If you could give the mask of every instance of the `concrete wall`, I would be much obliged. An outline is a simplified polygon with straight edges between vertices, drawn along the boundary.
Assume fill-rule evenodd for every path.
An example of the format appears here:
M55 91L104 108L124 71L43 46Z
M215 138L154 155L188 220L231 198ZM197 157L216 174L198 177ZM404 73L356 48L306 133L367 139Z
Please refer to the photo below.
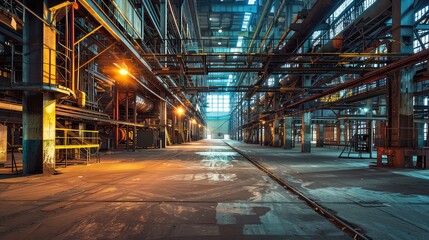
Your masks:
M207 120L208 129L210 130L212 139L224 139L224 135L229 134L228 132L229 126L229 121L227 120Z

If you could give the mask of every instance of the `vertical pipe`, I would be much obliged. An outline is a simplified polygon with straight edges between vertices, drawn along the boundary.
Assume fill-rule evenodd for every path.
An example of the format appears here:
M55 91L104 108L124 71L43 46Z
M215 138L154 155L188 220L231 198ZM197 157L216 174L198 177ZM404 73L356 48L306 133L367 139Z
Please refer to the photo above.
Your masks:
M137 135L136 129L137 119L137 92L135 92L134 96L133 113L133 120L134 124L133 129L133 151L136 151Z
M12 44L11 55L11 86L14 82L15 84L15 75L14 62L15 48L15 44Z
M119 95L118 85L115 85L114 96L114 103L113 116L114 120L118 121L119 119L119 99L118 95ZM116 150L118 148L119 134L119 127L117 122L116 121L114 136L114 146Z
M129 121L129 95L128 85L126 86L125 97L125 112L126 130L126 150L129 151L129 123L128 125Z
M70 22L71 30L71 34L70 38L71 38L70 44L71 48L71 89L74 93L76 93L75 76L75 47L74 49L75 41L75 36L74 17L75 19L74 12L74 7L71 7L71 17Z
M66 49L65 52L67 53L65 59L65 66L64 66L66 70L65 74L65 86L70 86L68 85L69 83L68 81L71 77L71 72L66 72L71 70L69 70L68 60L69 62L71 58L70 54L71 55L70 51ZM68 49L72 49L70 45L69 36L69 15L67 11L67 14L65 14L65 45ZM68 10L68 6L67 9Z

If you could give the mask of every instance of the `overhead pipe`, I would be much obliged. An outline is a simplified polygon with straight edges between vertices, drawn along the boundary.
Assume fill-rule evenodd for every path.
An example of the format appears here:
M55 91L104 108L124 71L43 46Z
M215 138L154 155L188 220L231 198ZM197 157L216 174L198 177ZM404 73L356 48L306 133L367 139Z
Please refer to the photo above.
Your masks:
M368 73L363 76L335 86L319 94L314 95L296 102L290 104L282 108L284 110L288 108L293 108L300 105L317 99L336 92L353 87L370 83L378 80L384 77L388 74L409 66L414 65L427 60L429 57L429 49L426 49L411 56L403 58L385 66L373 71Z
M314 5L310 11L307 16L303 21L297 28L292 36L281 49L278 50L279 53L294 53L305 41L316 28L326 19L327 19L338 6L338 5L344 1L341 0L318 0Z

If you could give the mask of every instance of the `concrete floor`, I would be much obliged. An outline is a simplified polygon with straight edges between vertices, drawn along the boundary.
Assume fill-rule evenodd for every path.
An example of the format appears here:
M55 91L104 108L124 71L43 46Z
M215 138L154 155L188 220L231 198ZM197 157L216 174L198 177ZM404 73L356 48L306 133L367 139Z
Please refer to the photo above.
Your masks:
M50 176L41 175L25 176L0 174L0 239L248 239L349 239L346 235L296 197L292 195L219 140L205 140L162 149L146 149L135 152L117 152L101 156L101 163L84 166L73 166L59 169L59 174ZM245 144L234 141L227 141L266 166L309 197L336 213L340 217L361 228L373 239L429 239L429 170L402 170L370 168L369 163L375 160L349 159L338 159L338 149L313 148L314 153L302 154L297 150L288 150Z

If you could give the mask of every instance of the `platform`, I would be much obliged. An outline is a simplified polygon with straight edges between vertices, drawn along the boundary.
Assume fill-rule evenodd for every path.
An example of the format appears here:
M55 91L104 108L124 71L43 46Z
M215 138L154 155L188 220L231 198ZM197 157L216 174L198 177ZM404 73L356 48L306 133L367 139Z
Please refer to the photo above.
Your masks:
M4 174L0 176L0 239L250 239L350 239L343 232L296 197L285 190L220 140L205 140L169 147L165 149L143 149L136 152L117 152L101 155L101 163L58 168L58 174L25 176ZM243 143L229 140L228 143L243 151L253 159L263 164L299 190L343 219L361 229L372 239L427 239L429 235L429 193L428 188L429 170L401 170L369 167L376 159L338 159L339 148L312 148L313 153L300 153L298 148L288 150Z

